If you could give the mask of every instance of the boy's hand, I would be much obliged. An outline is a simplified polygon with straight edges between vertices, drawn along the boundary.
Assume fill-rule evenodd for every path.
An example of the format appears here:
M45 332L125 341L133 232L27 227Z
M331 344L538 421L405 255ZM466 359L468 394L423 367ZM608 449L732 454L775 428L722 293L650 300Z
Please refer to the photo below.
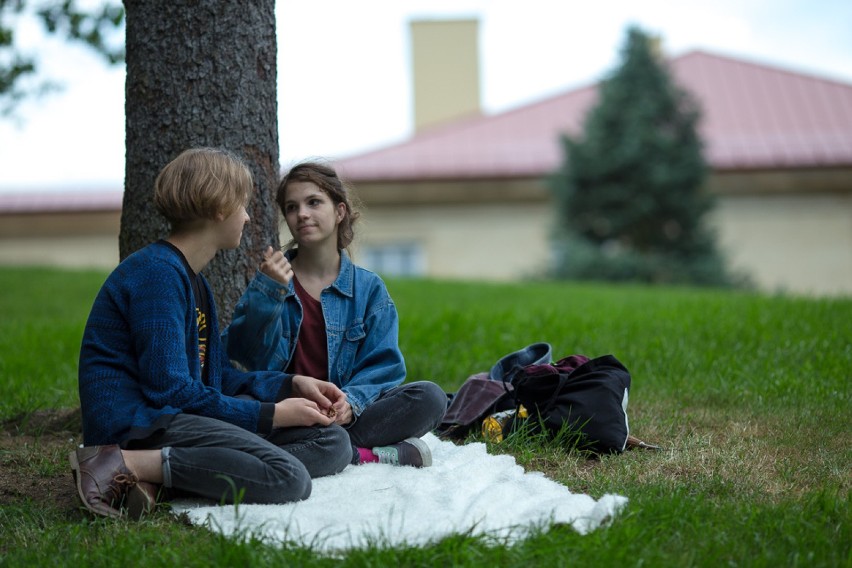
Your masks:
M274 250L272 246L268 246L264 253L264 259L260 266L260 271L283 285L288 285L293 276L293 271L289 261L280 250Z

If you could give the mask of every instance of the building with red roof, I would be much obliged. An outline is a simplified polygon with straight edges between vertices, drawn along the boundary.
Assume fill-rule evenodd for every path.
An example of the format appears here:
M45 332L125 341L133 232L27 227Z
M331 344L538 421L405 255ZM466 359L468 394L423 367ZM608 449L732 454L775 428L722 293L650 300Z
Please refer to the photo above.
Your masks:
M702 107L700 130L711 171L706 190L718 195L718 204L711 220L732 266L749 273L763 290L824 294L852 294L852 84L701 51L693 51L667 61L675 81L694 96ZM561 135L581 136L584 117L597 100L597 85L589 85L495 115L467 115L421 130L404 142L336 162L339 172L356 186L366 206L359 261L378 270L450 278L480 278L509 280L543 273L550 260L550 233L554 223L552 200L545 180L562 162Z
M550 233L556 220L546 178L562 161L560 136L580 136L585 115L597 101L597 84L578 88L498 114L484 115L470 104L479 97L477 58L453 56L475 48L476 21L412 23L416 133L404 142L335 162L340 174L353 183L366 207L356 242L356 261L383 273L459 279L513 280L543 274L551 259ZM852 294L852 84L702 51L695 51L667 60L675 80L695 97L703 109L700 130L712 172L705 188L719 197L711 222L733 267L748 272L762 290L814 294ZM121 191L100 193L0 195L0 263L114 266L117 261ZM450 85L437 84L442 78L450 78ZM449 94L460 93L457 105Z
M0 193L0 265L40 265L47 266L113 268L119 261L118 241L123 193L120 189L110 190L83 190L51 191L35 190L13 193Z

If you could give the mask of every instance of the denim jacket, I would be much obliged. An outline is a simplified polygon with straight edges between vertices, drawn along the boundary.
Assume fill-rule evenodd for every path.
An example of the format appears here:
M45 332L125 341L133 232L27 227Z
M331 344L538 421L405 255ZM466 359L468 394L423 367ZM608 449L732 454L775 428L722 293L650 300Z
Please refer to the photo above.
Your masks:
M337 279L321 292L321 304L326 326L329 380L344 391L356 417L385 392L401 384L405 378L405 363L398 345L398 313L381 278L374 273L353 264L345 251L341 251L341 266ZM292 280L286 287L259 271L237 303L232 321L222 338L230 358L251 370L286 370L294 352L303 315L301 303L296 294ZM290 250L285 255L292 261L298 250Z

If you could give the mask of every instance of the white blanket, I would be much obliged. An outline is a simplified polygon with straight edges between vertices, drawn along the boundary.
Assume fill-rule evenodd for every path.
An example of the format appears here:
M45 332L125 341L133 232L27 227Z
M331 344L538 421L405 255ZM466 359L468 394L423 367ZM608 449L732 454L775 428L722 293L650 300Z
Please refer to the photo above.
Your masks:
M371 544L380 546L425 545L455 533L492 536L507 544L525 537L534 530L554 524L568 524L583 535L611 519L627 504L627 498L616 495L606 495L597 501L585 494L574 494L566 487L547 478L540 472L525 472L511 456L487 454L485 444L475 443L458 446L429 434L423 437L433 453L433 466L421 469L375 464L349 466L340 474L313 480L312 496L304 501L282 505L211 506L209 502L181 500L172 503L175 514L186 513L193 524L206 524L212 530L231 536L254 535L271 544L295 543L314 547L319 553L338 554L348 549L365 547Z

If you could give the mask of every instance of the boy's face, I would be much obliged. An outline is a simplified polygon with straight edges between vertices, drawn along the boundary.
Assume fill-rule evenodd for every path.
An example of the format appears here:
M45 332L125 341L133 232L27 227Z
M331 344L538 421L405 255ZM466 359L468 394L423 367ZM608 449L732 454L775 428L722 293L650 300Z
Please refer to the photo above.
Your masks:
M250 219L244 205L242 205L230 215L221 220L221 230L222 242L219 248L226 249L234 249L238 247L240 243L244 226Z

